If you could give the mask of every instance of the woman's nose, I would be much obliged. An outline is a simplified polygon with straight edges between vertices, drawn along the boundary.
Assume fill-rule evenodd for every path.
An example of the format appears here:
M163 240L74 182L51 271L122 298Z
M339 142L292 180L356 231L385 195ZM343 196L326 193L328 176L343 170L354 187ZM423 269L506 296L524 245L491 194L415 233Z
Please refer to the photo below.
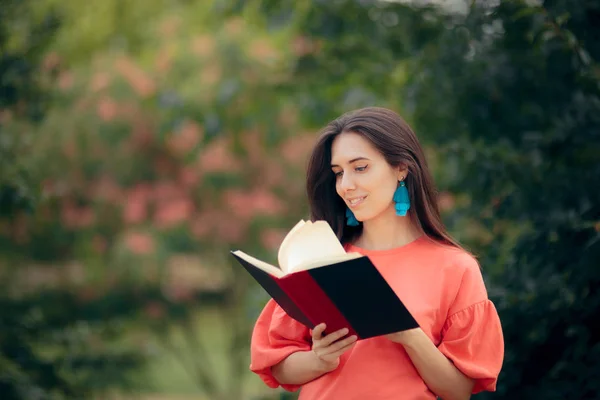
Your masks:
M340 187L341 189L345 191L354 189L355 184L354 184L353 180L349 174L344 173L341 178Z

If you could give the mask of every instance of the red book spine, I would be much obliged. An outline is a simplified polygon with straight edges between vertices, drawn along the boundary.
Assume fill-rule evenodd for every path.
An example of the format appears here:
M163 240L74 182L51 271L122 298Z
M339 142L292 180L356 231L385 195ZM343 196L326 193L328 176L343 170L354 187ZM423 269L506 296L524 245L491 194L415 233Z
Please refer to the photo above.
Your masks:
M349 322L318 284L307 271L300 271L284 277L278 280L279 285L297 305L310 320L313 323L313 327L321 323L326 323L326 333L332 333L340 329L345 328L349 329L348 335L356 335L360 338Z

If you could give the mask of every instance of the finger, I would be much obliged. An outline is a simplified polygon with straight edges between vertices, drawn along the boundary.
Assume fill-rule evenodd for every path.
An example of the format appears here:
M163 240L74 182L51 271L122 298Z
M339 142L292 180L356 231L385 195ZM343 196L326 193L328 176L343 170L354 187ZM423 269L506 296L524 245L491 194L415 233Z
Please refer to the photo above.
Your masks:
M323 360L328 361L333 361L338 359L346 352L354 347L356 343L356 341L354 341L335 351L331 353L325 353L321 351L316 354Z
M343 346L337 350L332 353L327 354L326 357L330 358L334 358L334 359L339 357L347 351L351 349L356 343L356 339L355 339L348 343L344 343L344 346Z
M328 347L321 350L322 354L326 354L328 355L333 354L339 352L343 353L345 348L351 345L357 341L357 335L353 335L349 337L332 344Z
M325 323L321 323L314 328L312 332L312 337L313 341L319 340L322 339L322 335L326 328L326 327Z
M329 334L322 338L322 345L324 346L328 346L335 342L343 337L348 334L349 331L348 328L343 328L339 330Z

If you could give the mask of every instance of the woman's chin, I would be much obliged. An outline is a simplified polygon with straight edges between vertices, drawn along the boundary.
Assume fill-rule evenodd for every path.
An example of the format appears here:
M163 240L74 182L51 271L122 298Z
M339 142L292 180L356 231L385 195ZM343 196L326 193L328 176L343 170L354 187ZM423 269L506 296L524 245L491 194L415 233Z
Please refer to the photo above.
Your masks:
M355 218L361 223L365 223L363 222L370 220L368 219L370 218L366 217L355 215Z

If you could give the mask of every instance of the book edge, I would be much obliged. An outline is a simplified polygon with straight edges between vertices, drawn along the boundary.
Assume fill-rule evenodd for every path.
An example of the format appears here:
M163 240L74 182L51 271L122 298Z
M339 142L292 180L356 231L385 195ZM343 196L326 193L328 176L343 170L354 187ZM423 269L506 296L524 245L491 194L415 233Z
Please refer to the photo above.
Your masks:
M251 256L244 252L240 250L236 250L231 252L232 254L241 258L256 268L261 270L277 278L281 278L287 274L279 268L273 265Z
M326 267L332 265L356 259L367 256L354 252L352 253L346 253L342 255L329 256L324 258L313 260L309 262L298 265L298 267L287 273L285 273L289 275L303 271L306 271L318 268Z

